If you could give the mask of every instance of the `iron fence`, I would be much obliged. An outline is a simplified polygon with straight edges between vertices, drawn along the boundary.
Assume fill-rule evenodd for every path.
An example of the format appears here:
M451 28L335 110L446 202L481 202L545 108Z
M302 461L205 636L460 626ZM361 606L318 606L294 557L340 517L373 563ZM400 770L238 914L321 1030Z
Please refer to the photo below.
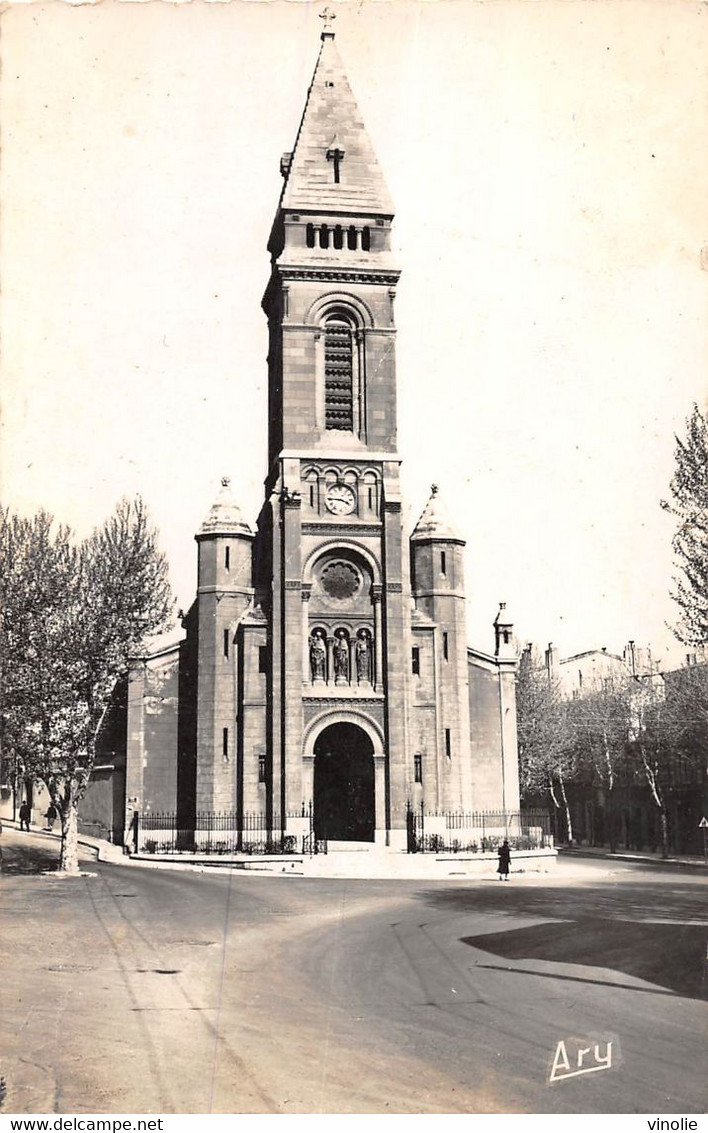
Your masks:
M175 812L161 812L145 811L137 815L137 826L133 833L135 848L147 853L164 854L194 853L219 855L228 854L262 855L302 853L306 854L327 853L326 843L314 837L312 806L303 805L300 811L286 814L285 825L277 813L270 816L259 812L199 811L189 820ZM299 826L297 833L284 833L283 825Z
M423 801L415 807L408 801L406 811L408 852L479 853L495 852L506 838L511 849L520 850L538 849L553 846L550 813L544 810L514 811L476 811L426 812Z

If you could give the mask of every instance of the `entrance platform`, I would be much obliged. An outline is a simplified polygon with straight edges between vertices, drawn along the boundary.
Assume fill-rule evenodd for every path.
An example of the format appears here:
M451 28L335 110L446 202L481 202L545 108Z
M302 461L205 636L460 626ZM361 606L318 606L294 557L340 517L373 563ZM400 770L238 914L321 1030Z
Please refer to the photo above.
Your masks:
M178 854L140 854L131 856L131 860L137 864L177 868L228 869L252 873L328 878L409 879L496 878L498 858L496 854L411 854L374 847L369 843L353 843L358 847L369 845L370 849L339 850L317 855L280 855L266 856ZM545 873L555 870L558 853L552 849L512 852L510 874Z

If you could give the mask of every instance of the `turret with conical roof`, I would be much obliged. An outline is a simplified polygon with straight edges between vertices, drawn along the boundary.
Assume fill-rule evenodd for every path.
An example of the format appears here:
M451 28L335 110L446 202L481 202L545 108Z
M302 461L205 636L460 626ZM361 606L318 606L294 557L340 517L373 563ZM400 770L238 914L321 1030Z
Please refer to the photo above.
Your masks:
M507 660L516 660L517 650L513 637L513 619L508 610L505 602L500 602L499 610L494 620L495 640L495 657Z
M435 623L436 655L443 733L443 747L446 753L443 775L441 805L453 807L460 798L469 806L471 797L469 745L470 737L468 686L466 607L464 580L464 541L452 523L437 485L433 484L426 504L410 538L411 584L415 607Z
M199 546L198 567L198 588L200 592L215 589L223 593L250 589L252 582L252 547L254 535L233 497L229 477L222 477L219 493L195 537Z
M411 536L411 541L420 542L428 540L447 542L453 542L463 546L465 542L454 527L436 484L432 484L429 498Z
M236 631L242 617L252 600L252 552L254 536L233 497L229 479L224 477L217 497L195 537L198 544L197 634L197 763L196 805L198 811L227 810L233 806L235 795L237 706L235 696L235 674L237 661Z
M242 514L233 497L229 477L222 477L220 491L203 522L196 537L198 540L208 536L220 535L227 536L245 536L253 539L253 533L250 527L243 518Z
M451 520L437 485L432 484L429 498L411 536L411 575L413 594L419 607L425 611L428 599L438 595L450 595L464 598L464 570L463 549L466 542L458 533Z

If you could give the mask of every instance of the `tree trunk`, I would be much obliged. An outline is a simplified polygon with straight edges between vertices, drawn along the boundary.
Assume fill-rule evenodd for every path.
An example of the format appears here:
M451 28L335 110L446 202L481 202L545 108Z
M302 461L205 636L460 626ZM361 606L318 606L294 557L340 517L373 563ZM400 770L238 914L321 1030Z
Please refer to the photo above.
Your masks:
M560 805L556 797L552 780L549 776L548 783L548 790L555 809L552 818L552 833L555 840L559 842L559 831L560 821L558 817L557 817L560 811Z
M78 822L77 807L74 799L71 795L61 808L60 812L61 822L61 846L59 866L59 872L75 875L79 874L78 847Z
M669 855L668 823L665 803L660 793L656 763L652 768L647 752L641 746L642 763L648 785L654 802L659 812L661 828L662 852L662 857L667 859Z
M563 777L560 775L558 776L564 805L567 830L567 837L570 844L574 842L572 823L570 810L565 789Z
M610 853L615 854L617 847L616 814L614 798L610 793L606 804L605 811L607 819L607 829L606 833L608 838Z
M669 855L668 822L665 808L662 806L659 812L660 816L662 845L662 858L668 859Z

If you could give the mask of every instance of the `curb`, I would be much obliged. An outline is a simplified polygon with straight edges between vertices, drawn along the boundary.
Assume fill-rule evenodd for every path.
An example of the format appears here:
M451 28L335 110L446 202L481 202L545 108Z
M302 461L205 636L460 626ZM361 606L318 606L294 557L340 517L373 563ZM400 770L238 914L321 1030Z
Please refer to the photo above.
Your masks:
M663 858L647 854L628 852L619 852L611 853L608 849L597 852L588 848L580 848L568 847L559 849L559 859L582 858L588 861L597 860L602 860L633 863L657 867L668 866L705 871L707 867L705 862L698 858L675 857Z

